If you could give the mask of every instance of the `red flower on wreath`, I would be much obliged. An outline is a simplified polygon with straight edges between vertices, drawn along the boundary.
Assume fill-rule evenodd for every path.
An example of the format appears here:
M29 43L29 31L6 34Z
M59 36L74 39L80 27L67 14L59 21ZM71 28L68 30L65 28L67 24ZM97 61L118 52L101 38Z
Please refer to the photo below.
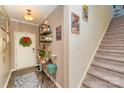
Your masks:
M22 37L19 42L21 45L25 47L26 46L30 46L32 43L32 39L31 41L30 37Z
M28 37L24 37L23 40L25 43L29 42L30 40L30 38Z

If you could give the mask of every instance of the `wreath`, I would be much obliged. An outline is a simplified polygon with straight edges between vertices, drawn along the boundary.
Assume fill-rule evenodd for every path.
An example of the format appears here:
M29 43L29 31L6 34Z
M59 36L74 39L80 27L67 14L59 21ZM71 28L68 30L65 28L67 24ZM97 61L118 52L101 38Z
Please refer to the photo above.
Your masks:
M24 37L20 38L19 44L20 43L23 47L30 46L32 43L32 39L31 41L30 37Z

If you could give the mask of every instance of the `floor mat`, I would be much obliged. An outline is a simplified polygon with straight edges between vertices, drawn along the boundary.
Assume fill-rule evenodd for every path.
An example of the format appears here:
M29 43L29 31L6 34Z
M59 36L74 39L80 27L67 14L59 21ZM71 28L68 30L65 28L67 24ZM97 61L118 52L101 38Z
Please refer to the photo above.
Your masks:
M35 73L36 72L32 72L30 73L19 76L18 75L15 79L15 84L14 82L15 88L41 88L41 86L37 77Z

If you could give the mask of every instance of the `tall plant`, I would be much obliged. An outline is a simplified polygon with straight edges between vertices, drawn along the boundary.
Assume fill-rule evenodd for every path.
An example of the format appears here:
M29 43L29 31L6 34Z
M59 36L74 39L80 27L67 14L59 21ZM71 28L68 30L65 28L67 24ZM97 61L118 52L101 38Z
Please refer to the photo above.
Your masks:
M42 48L39 52L39 56L42 58L46 58L47 56L47 54L45 50L43 49Z

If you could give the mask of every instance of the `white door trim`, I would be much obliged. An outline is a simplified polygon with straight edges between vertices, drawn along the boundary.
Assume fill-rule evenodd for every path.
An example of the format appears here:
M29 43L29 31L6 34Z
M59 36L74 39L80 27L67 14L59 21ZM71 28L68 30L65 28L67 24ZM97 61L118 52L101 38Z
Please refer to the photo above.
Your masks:
M19 70L17 67L17 60L16 53L17 55L16 43L15 44L16 40L16 34L27 34L25 33L29 34L33 34L35 37L34 37L36 41L36 36L34 33L24 32L14 32L14 62L15 70ZM36 50L36 42L35 43L35 52ZM35 53L35 59L36 57L36 51ZM26 68L28 68L27 66ZM21 69L23 69L22 67Z

